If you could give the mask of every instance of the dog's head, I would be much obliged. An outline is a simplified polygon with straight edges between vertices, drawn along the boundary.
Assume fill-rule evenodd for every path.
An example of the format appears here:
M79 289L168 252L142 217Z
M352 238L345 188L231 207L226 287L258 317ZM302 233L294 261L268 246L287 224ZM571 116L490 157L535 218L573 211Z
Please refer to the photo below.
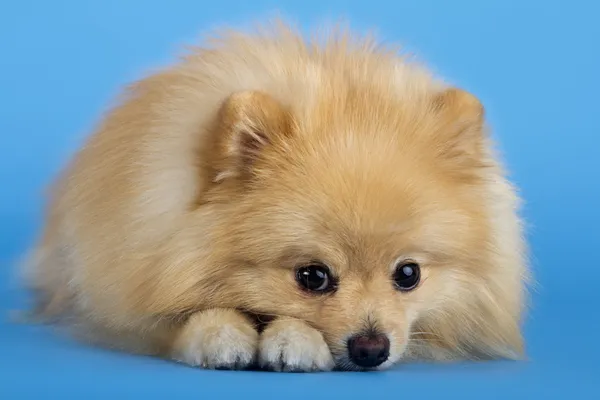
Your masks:
M501 232L490 202L495 199L490 178L495 168L487 154L482 105L471 95L458 89L446 89L407 99L397 98L389 91L357 88L322 91L311 104L293 108L263 92L238 92L227 99L218 117L214 147L210 148L213 186L205 201L228 202L233 206L226 234L231 265L226 282L239 307L258 314L289 316L302 319L322 332L340 368L355 369L384 368L406 357L452 358L457 357L512 356L522 351L518 324L521 300L520 265L502 265L519 259L503 256L496 241L511 232Z

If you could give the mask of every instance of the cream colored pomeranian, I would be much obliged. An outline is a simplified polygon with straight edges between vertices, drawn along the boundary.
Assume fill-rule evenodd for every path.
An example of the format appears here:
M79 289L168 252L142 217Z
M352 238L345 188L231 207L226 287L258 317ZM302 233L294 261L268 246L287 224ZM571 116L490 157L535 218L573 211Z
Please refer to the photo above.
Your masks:
M280 371L361 370L382 369L410 360L447 360L522 357L521 323L526 301L527 264L516 195L495 155L486 131L482 104L473 95L435 79L421 66L370 40L336 30L312 43L281 22L252 33L229 31L214 37L173 65L134 84L118 106L112 109L52 189L45 228L29 259L26 277L36 299L34 315L68 329L82 340L130 352L154 355L205 368L241 369L258 367Z

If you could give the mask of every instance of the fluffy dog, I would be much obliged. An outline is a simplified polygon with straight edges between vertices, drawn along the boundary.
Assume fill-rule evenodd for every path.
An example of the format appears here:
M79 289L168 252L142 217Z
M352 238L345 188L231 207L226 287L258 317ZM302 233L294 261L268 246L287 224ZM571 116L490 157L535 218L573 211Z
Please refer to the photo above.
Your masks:
M77 338L126 351L159 356L206 368L241 369L256 366L279 371L352 370L384 369L400 361L505 358L517 359L523 355L521 324L526 294L527 265L516 194L496 156L486 128L483 107L475 96L432 77L426 68L367 38L335 30L318 40L308 41L286 24L278 23L252 33L226 31L191 51L177 63L135 83L107 115L52 188L45 227L28 263L27 280L36 298L35 316L68 327Z

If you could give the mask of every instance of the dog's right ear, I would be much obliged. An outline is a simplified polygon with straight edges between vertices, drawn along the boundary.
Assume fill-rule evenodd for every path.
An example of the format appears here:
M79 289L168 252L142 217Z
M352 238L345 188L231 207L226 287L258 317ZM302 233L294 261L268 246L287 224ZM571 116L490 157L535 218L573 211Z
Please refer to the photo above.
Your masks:
M251 175L256 164L269 146L276 146L292 134L294 127L292 115L282 104L269 95L258 91L243 91L234 93L225 100L219 112L213 145L213 162L214 174L212 180L217 183L230 178L238 178L245 179Z

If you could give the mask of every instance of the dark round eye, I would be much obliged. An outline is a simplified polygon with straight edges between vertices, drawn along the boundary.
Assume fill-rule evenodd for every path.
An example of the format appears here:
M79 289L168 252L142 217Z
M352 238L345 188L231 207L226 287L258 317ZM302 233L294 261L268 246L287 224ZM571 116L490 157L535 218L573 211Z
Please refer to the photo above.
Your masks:
M398 290L405 291L409 291L415 288L418 284L420 280L420 268L418 264L414 262L406 262L406 261L398 264L395 271L393 276L394 282Z
M296 279L303 289L314 292L327 292L334 289L334 283L329 270L326 266L319 264L311 264L309 265L303 266L298 269L296 275Z

